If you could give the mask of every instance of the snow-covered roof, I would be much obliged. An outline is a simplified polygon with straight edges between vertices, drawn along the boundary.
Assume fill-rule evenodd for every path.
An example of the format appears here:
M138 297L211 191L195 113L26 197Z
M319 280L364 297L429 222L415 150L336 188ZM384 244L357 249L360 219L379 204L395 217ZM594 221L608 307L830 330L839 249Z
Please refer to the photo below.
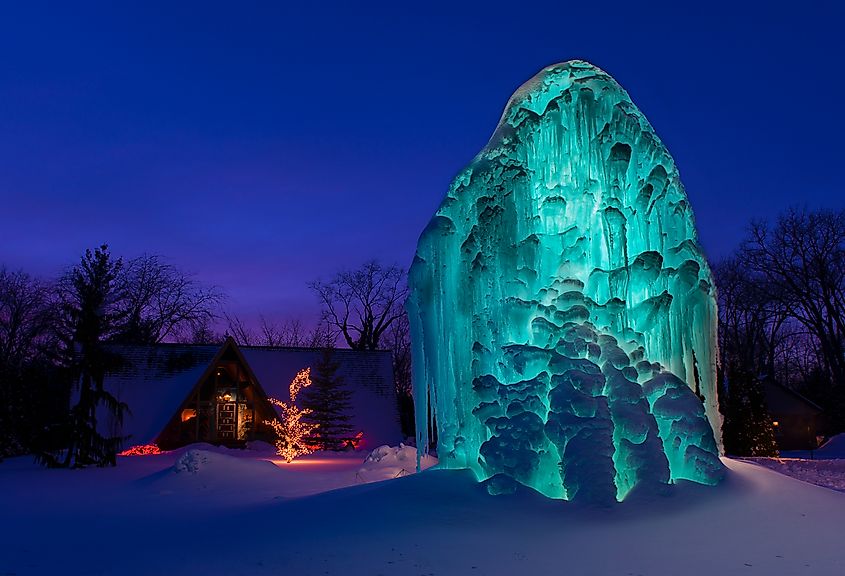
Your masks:
M770 412L784 414L797 414L816 413L823 412L823 409L817 404L791 388L771 379L764 381L764 390L767 406Z
M129 436L128 445L152 443L178 409L197 383L219 350L220 346L169 345L151 346L115 346L110 349L123 358L123 366L116 372L107 375L104 384L105 388L121 401L128 405L130 413L126 415L121 430L112 421L109 432Z
M127 445L153 443L194 388L222 346L161 344L153 346L119 346L112 349L126 360L122 368L106 377L105 388L128 405L131 412L125 416L121 434L129 437ZM332 352L339 365L338 372L345 386L352 391L352 423L354 433L364 432L363 447L374 447L384 444L394 444L402 439L393 380L391 355L389 351L357 351L337 348ZM238 347L266 394L284 401L289 400L289 384L299 370L315 366L322 354L322 349L283 347L244 347ZM110 433L119 433L112 423Z

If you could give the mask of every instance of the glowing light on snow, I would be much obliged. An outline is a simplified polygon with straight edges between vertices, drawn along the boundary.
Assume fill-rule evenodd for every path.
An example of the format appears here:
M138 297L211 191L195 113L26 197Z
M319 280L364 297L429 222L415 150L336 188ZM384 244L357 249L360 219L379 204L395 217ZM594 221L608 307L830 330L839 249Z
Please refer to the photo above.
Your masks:
M289 461L283 458L281 459L269 459L269 461L277 465L285 465L311 467L330 466L336 466L343 463L345 461L335 458L326 458L322 459L318 458L309 458L305 459L301 458L295 460ZM360 458L354 458L354 462L360 462Z
M473 162L454 179L445 199L421 237L409 276L411 291L407 304L413 341L417 444L422 455L428 445L429 418L437 423L439 465L448 468L472 468L493 493L512 492L520 483L552 497L603 502L623 499L631 490L656 488L681 478L714 485L724 475L713 430L720 424L716 401L716 306L710 270L698 244L692 212L671 156L625 91L607 74L585 62L573 61L547 68L518 90L508 104L494 136Z
M307 438L318 428L317 424L305 422L301 419L312 412L308 409L302 409L295 405L295 400L301 389L311 385L310 372L310 367L299 371L292 381L289 387L291 401L287 403L274 398L269 398L269 401L280 409L280 418L264 422L272 427L277 437L276 443L277 453L289 463L299 456L313 452L315 448L307 443Z
M144 445L135 445L119 453L118 456L143 456L161 454L162 452L156 444L146 444Z

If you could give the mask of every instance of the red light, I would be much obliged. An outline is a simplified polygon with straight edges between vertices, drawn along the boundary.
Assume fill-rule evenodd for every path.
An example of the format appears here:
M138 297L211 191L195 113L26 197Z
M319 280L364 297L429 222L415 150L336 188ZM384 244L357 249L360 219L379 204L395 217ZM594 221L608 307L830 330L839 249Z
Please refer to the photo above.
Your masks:
M145 445L139 445L133 446L124 451L119 453L118 456L141 456L161 454L162 452L156 444L147 444Z

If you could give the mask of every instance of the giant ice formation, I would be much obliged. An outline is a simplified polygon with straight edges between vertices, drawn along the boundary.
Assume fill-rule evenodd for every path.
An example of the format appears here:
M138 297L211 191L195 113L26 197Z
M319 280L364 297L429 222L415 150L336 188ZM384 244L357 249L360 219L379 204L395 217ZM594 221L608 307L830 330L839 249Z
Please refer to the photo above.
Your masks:
M429 418L436 423L438 457L443 468L472 468L492 492L508 492L523 483L551 497L604 503L625 498L632 490L659 488L680 478L715 485L725 473L718 456L715 357L716 307L711 273L697 241L692 212L671 155L624 90L606 73L584 61L571 61L546 68L520 88L509 101L493 137L473 162L454 179L444 201L422 234L409 277L411 292L407 304L412 330L418 447L426 449Z

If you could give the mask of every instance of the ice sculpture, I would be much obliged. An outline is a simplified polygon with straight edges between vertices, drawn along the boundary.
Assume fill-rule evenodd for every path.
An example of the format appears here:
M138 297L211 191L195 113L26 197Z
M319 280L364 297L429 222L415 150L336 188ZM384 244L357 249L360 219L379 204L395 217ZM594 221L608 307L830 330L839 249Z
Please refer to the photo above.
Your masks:
M519 89L510 100L489 144L454 180L437 213L421 236L409 278L411 289L407 304L412 330L418 447L425 450L429 417L436 423L438 456L442 467L473 469L491 492L509 492L520 482L552 497L595 502L622 500L634 489L659 488L680 478L715 485L725 473L717 449L720 421L716 406L715 365L716 308L711 273L697 241L692 213L671 155L625 92L608 74L584 61L571 61L546 68Z

